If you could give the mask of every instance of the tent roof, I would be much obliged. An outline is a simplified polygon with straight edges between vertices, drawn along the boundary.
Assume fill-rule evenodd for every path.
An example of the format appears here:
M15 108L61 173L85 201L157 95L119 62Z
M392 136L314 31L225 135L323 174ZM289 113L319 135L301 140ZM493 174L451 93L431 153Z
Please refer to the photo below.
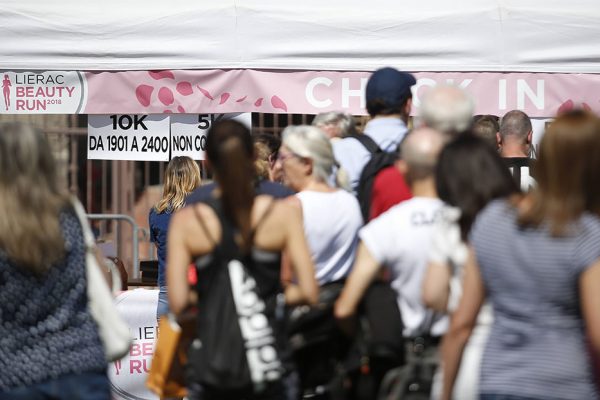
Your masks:
M462 0L457 3L444 0L429 0L418 2L311 0L291 2L269 0L219 1L183 1L106 0L95 2L64 0L57 2L36 0L24 1L0 0L0 70L103 70L212 69L248 68L259 69L368 71L387 65L411 71L478 71L600 73L600 6L597 0L566 2L559 0Z

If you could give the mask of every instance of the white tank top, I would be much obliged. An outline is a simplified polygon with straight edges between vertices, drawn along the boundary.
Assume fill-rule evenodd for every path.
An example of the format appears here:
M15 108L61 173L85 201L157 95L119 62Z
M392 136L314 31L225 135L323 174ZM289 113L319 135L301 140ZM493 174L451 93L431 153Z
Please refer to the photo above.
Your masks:
M302 191L296 195L301 201L303 213L304 230L316 271L316 277L320 285L346 278L354 262L358 239L357 234L363 223L358 201L353 195L343 190L331 192Z

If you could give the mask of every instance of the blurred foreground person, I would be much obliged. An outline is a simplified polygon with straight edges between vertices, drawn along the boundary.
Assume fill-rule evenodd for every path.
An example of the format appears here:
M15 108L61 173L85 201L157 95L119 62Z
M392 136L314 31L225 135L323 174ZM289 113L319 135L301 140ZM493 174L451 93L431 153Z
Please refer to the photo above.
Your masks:
M167 235L169 222L173 213L181 208L185 205L185 199L201 182L200 171L198 166L195 161L188 157L184 156L179 156L172 159L169 163L165 172L163 195L160 201L150 210L149 217L150 237L152 242L154 242L157 249L158 261L158 279L159 293L157 311L157 319L168 313L169 309L167 295L166 270L167 244Z
M0 399L13 400L62 399L110 399L110 391L104 351L97 330L97 326L88 308L86 265L86 248L81 226L67 193L60 187L51 150L43 134L27 125L10 123L0 125L0 205L4 214L0 220Z
M190 349L186 375L190 399L293 399L297 397L297 385L294 381L295 376L286 363L287 355L285 333L281 327L283 291L280 278L281 252L285 249L290 257L298 284L286 287L284 300L290 303L315 303L319 291L314 276L314 269L303 233L300 213L290 205L265 195L256 195L253 143L249 130L237 121L224 121L213 125L207 136L207 158L214 173L217 187L208 201L184 208L174 215L169 231L168 250L168 262L169 306L176 315L182 313L190 303L191 290L187 281L187 267L195 260L199 280L196 286L198 314L197 336Z
M452 141L442 150L436 169L436 186L439 197L445 202L439 219L435 222L429 258L429 264L423 284L423 300L427 307L450 314L456 310L462 294L463 269L468 251L466 243L472 225L478 213L493 199L506 197L519 191L498 153L485 140L470 134L464 134ZM461 367L454 390L454 400L478 400L478 385L481 355L489 334L492 318L491 307L486 303L480 311L477 324L465 350ZM437 372L432 397L437 399L441 394L441 373Z
M411 132L401 144L402 157L400 167L410 186L414 197L395 206L371 221L359 231L360 242L355 263L342 292L335 305L334 313L341 323L348 325L347 320L359 311L360 303L372 283L380 277L383 268L389 271L391 286L395 292L397 305L403 326L402 333L407 351L406 357L408 368L400 381L410 384L414 371L419 380L419 394L428 396L438 359L438 349L441 336L446 332L448 320L446 316L426 308L422 300L422 287L428 259L428 252L434 223L439 216L443 204L436 194L434 173L439 153L446 142L443 133L424 127Z
M443 345L444 385L443 399L450 399L464 347L475 325L478 313L486 297L493 307L494 320L482 360L480 387L480 399L598 399L589 352L597 354L600 350L600 193L598 186L600 178L600 121L590 113L579 111L559 116L550 126L542 139L537 167L538 186L527 195L494 201L481 212L473 226L470 237L471 251L465 268L464 291L458 308L452 316L450 328ZM586 333L590 346L586 346Z

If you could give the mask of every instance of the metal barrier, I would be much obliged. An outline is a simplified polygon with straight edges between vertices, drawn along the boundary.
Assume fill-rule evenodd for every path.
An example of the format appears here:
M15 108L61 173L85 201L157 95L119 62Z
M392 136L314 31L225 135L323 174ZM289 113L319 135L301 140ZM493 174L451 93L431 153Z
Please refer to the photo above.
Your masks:
M132 227L133 236L132 240L133 244L133 251L132 255L133 259L133 279L140 279L139 252L139 243L138 234L140 230L144 231L140 228L139 228L135 221L131 216L123 214L87 214L87 218L90 220L119 220L128 222Z

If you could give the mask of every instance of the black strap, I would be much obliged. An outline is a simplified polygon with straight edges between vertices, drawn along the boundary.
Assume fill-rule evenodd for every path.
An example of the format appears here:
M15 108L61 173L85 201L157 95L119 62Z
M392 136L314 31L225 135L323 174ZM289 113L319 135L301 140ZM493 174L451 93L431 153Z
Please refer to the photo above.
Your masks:
M259 219L255 227L252 229L250 237L252 242L254 241L254 237L257 231L261 224L265 221L267 217L270 213L275 203L275 198L272 197L266 209Z
M195 215L201 226L206 235L213 246L217 246L217 244L215 240L212 236L207 227L197 207L197 205L193 205L192 207L194 211Z
M353 138L357 140L372 154L374 154L382 151L376 142L369 136L365 134L352 134L347 136L347 138Z

